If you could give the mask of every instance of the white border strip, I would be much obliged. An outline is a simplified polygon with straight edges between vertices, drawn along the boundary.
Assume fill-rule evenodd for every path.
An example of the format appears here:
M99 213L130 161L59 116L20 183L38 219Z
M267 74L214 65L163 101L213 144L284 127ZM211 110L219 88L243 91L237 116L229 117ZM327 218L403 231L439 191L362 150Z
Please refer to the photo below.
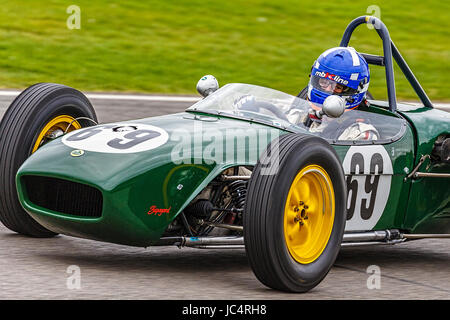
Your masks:
M149 95L143 95L121 94L105 94L87 93L86 96L90 99L118 100L124 100L147 101L152 101L175 102L196 102L200 100L200 97L188 96L171 96ZM14 97L20 94L22 92L20 91L5 90L1 91L0 89L0 96Z
M126 100L149 101L155 101L178 102L196 102L202 99L199 97L177 96L173 96L141 95L137 95L115 94L84 94L90 99L94 99L115 100Z
M118 100L152 101L171 102L196 102L202 99L201 97L187 96L170 96L152 95L148 95L119 94L113 94L89 93L85 95L90 99ZM14 97L20 94L22 91L10 90L0 90L0 96L10 97ZM434 105L436 108L445 110L450 112L450 103L435 103Z

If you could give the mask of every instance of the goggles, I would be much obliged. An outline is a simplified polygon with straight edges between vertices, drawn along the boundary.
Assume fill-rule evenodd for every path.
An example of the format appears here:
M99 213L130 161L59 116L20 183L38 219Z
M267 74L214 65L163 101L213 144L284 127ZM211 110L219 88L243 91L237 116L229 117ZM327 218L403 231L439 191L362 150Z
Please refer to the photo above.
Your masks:
M338 83L332 80L314 75L311 79L312 86L316 89L325 93L338 95L349 96L358 93L357 89L354 89L350 87Z

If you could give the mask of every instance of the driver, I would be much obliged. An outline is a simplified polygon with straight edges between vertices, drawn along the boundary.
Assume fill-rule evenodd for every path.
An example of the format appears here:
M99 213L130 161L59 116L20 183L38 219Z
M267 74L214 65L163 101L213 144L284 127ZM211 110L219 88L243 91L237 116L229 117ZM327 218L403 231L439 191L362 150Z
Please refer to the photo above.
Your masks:
M326 98L331 95L338 95L345 99L346 103L346 111L354 109L361 105L367 105L366 100L366 96L369 85L370 75L368 64L364 58L352 47L336 47L323 52L314 63L311 71L309 83L307 89L307 98L311 103L311 108L318 112ZM372 125L367 123L363 119L359 119L351 125L339 136L339 140L373 140L378 139L379 135L376 129ZM305 124L313 131L322 131L326 121L317 116L317 112L312 111L305 120Z

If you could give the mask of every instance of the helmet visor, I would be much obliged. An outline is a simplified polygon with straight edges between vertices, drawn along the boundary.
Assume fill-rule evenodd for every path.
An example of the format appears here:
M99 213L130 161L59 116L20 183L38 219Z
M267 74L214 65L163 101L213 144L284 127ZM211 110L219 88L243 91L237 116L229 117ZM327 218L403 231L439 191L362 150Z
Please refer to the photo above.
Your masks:
M332 80L314 75L311 78L311 83L314 88L320 91L325 93L345 96L349 96L353 95L357 93L357 90L352 88L336 82Z

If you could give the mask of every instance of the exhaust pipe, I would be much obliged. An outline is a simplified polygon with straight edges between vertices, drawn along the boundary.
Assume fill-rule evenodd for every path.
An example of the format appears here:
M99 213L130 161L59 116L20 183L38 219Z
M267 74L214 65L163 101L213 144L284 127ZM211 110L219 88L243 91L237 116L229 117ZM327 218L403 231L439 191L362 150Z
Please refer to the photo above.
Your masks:
M343 240L343 242L354 242L377 241L383 241L392 239L400 235L400 232L396 231L382 230L384 231L378 231L360 232L354 233L352 232L344 233Z
M231 236L229 237L165 237L160 239L155 245L160 246L175 245L179 247L187 247L209 249L245 249L243 236Z
M244 242L244 238L241 236L238 237L184 237L181 246L191 247L198 248L219 249L217 248L226 249L245 249Z
M159 245L176 245L179 247L186 247L210 249L241 249L245 248L243 236L230 236L228 237L174 237L162 238L158 244ZM400 232L393 230L387 230L383 231L376 231L356 233L348 233L344 234L342 245L347 246L352 245L390 243L395 240L400 240L399 238ZM404 239L400 241L406 240Z
M410 240L432 238L445 238L450 239L450 234L404 234L395 228L391 230L388 230L361 232L348 232L343 235L342 247L353 246L385 244L395 244ZM187 247L207 249L243 249L245 248L243 236L228 236L223 237L165 237L160 239L158 243L154 244L163 246L168 245L176 245L179 247Z

